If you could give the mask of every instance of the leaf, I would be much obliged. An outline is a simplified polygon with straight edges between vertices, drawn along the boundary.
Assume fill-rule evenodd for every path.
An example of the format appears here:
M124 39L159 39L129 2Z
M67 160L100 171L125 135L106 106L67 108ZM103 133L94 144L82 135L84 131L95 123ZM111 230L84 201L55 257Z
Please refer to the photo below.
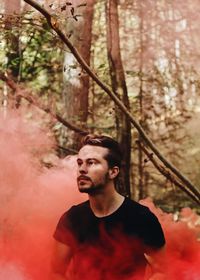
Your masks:
M87 5L87 3L84 3L80 4L76 6L77 8L82 7L88 6Z
M73 17L77 22L78 20L77 16L73 16Z
M98 66L98 69L104 68L105 67L105 63L101 64Z
M62 5L64 6L61 6L61 12L65 10L66 10L66 5Z
M71 9L71 13L74 17L74 7L72 7Z
M127 75L136 76L138 75L138 72L129 70L127 70L126 73Z
M78 68L77 67L77 65L69 65L69 68L74 69Z
M72 29L67 36L69 39L72 35L73 33Z

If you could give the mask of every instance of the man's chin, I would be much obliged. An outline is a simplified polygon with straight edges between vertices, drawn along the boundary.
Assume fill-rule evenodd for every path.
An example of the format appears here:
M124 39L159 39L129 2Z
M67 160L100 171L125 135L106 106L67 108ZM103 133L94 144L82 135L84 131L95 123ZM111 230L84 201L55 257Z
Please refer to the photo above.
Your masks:
M99 187L87 187L89 188L85 187L79 187L79 192L81 193L85 193L90 195L94 195L98 193L99 193L99 192L101 188Z
M82 193L89 193L91 191L89 189L79 188L79 192Z
M80 184L80 186L78 183L78 188L79 192L83 193L87 193L90 192L91 186L89 185L84 184Z

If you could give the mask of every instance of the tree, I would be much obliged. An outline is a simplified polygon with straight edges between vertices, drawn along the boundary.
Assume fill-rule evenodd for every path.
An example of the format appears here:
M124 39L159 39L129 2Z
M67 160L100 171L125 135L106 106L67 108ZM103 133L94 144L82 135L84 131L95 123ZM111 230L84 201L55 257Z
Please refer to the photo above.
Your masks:
M14 15L16 19L19 17L21 5L20 7L21 0L15 0L13 1L5 1L4 3L5 7L4 8L5 20L5 24L6 36L5 36L7 47L7 51L6 55L7 59L7 66L11 71L12 75L16 80L21 78L19 77L20 71L20 55L19 34L19 30L15 28L13 29L11 18Z
M106 1L106 12L107 40L108 58L110 70L111 82L113 91L126 107L130 111L130 107L128 93L122 61L121 57L120 46L119 28L118 11L118 6L117 1L113 0ZM116 121L117 139L121 145L124 157L123 158L122 172L123 184L123 188L121 188L121 192L129 196L131 195L130 180L130 172L131 150L131 125L129 119L119 110L117 106L115 106L116 117Z
M64 85L63 94L65 105L65 115L68 120L73 122L83 129L86 129L87 125L88 109L89 81L89 77L78 63L71 52L66 51L64 55ZM92 27L93 11L95 0L89 0L85 6L81 1L72 1L74 5L70 5L70 15L68 19L66 24L68 32L68 36L73 44L78 50L89 66L90 62L90 54L92 35ZM80 141L81 135L68 130L66 137L68 138L67 145L73 149L77 149L77 146Z

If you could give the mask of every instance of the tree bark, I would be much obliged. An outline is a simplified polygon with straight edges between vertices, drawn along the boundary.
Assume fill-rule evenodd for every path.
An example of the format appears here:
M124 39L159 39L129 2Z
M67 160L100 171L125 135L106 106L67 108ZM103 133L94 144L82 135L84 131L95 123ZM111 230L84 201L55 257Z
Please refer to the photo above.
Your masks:
M83 129L86 129L86 125L88 114L88 105L89 83L89 76L83 70L80 64L76 60L72 52L66 52L64 56L64 85L63 94L65 106L66 118L71 122L75 123ZM70 39L74 46L76 46L78 50L89 66L90 64L90 53L92 34L93 8L94 8L95 0L88 0L86 6L81 8L77 12L78 14L82 14L77 20L73 17L70 18L67 24L67 28L71 36ZM81 136L71 131L67 131L67 135L69 140L67 145L76 150ZM74 10L70 16L76 15L76 7L83 2L79 0L77 1L72 1Z
M144 122L143 111L143 93L144 95L143 88L143 75L142 77L143 69L143 52L144 48L143 43L143 34L144 28L143 24L144 24L143 12L143 8L141 3L139 0L139 4L140 24L140 28L139 26L140 32L140 36L139 34L140 39L140 43L139 62L139 70L141 74L139 77L140 79L139 94L138 98L139 104L139 122L142 127L143 127ZM139 199L143 199L145 196L144 176L144 165L143 152L140 145L138 145L138 159L139 187ZM142 141L140 134L137 136L139 137L139 141Z
M20 14L21 2L20 0L15 0L11 1L5 1L5 12L4 10L5 16L5 29L8 31L6 37L6 43L9 47L9 52L6 53L7 61L8 68L11 69L11 73L14 79L17 81L19 77L20 69L20 55L19 36L19 32L14 29L13 30L13 25L12 18L13 18L19 14Z
M124 71L122 61L120 49L119 23L118 14L118 5L116 0L108 0L106 4L107 40L107 45L109 66L110 70L111 82L113 91L117 96L124 104L129 111L130 108L129 101L126 83ZM122 148L123 154L124 156L122 166L122 180L123 184L123 188L118 190L130 197L131 192L130 187L130 172L131 150L131 125L129 119L119 110L118 106L115 106L116 118L117 138Z

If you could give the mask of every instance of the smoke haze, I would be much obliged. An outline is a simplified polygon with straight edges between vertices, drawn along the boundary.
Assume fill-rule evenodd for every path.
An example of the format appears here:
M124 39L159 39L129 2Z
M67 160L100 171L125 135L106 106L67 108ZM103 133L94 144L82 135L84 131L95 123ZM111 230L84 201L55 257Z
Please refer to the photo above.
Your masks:
M0 192L0 280L42 280L49 279L49 268L53 233L58 220L62 213L72 205L80 202L86 199L86 196L78 192L76 184L76 168L75 155L62 160L55 157L55 167L48 169L43 167L41 162L45 155L50 153L55 144L47 128L41 126L41 120L39 116L33 121L26 118L27 112L22 111L17 112L11 111L6 115L0 114ZM200 271L199 267L200 259L200 246L197 238L200 234L199 217L189 208L183 209L180 214L180 222L173 222L173 214L167 214L156 208L149 198L141 202L149 207L158 217L165 233L167 244L164 256L157 256L156 262L165 270L165 278L156 274L153 279L182 280L200 280ZM80 269L84 279L100 278L97 267L91 267L88 270L87 255L85 259L76 270ZM123 246L123 242L116 245L116 257L120 263L126 257ZM103 262L110 262L109 256L103 255L98 257ZM140 278L132 277L132 280Z

